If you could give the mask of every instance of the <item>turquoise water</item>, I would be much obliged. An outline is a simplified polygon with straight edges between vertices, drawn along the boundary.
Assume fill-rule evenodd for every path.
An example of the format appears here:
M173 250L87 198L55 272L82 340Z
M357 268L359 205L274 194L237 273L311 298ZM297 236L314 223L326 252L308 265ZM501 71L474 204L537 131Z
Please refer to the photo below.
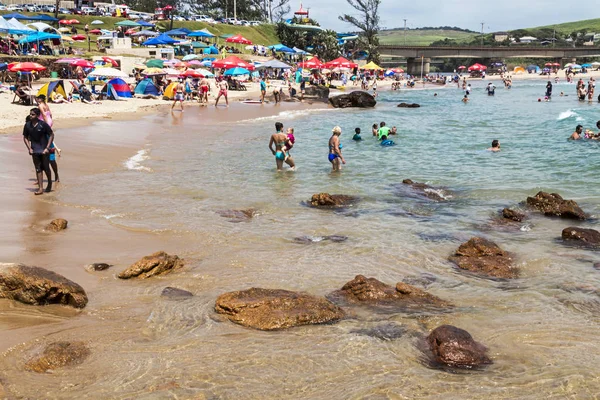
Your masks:
M599 142L567 142L577 123L594 130L600 105L577 102L573 85L557 84L552 102L536 102L544 94L545 82L516 82L511 90L498 88L493 98L484 94L485 81L475 82L470 104L461 103L463 92L456 87L381 93L375 110L293 109L284 103L278 116L247 119L240 123L226 122L227 110L217 110L223 123L205 123L211 110L187 109L184 116L164 114L126 123L129 129L147 129L151 132L147 146L112 170L82 178L59 193L61 203L87 205L119 227L180 236L191 270L162 278L161 283L193 290L195 299L177 303L156 299L157 284L145 280L131 296L132 311L106 312L95 332L79 332L99 345L104 355L78 371L78 378L62 377L63 381L84 383L79 393L94 397L110 387L122 397L145 394L142 388L175 380L178 386L168 390L170 396L228 398L244 393L243 398L440 398L590 398L600 391L596 370L600 359L598 326L600 273L591 267L600 257L596 252L562 246L558 239L563 228L574 224L598 229L596 219L581 224L536 216L509 231L490 222L505 206L514 206L542 189L576 201L594 218L600 213L600 176L596 170ZM436 278L426 290L457 305L453 312L441 314L380 314L364 311L334 326L304 327L276 333L256 332L216 319L211 308L220 293L254 286L306 291L321 296L339 288L359 273L391 284L424 275ZM454 374L427 368L417 347L417 337L444 323L460 326L489 347L494 364L482 372ZM476 235L486 236L514 254L522 277L510 282L494 281L459 273L446 259L463 242ZM295 128L297 142L291 152L298 166L297 172L276 172L274 159L267 147L276 120ZM318 192L357 195L362 200L355 206L338 212L306 208L305 201ZM341 173L332 173L327 157L327 141L335 124L342 127L343 152L347 162ZM442 188L449 201L436 203L412 195L400 182L407 178ZM383 148L371 137L370 126L381 121L398 127L397 146ZM387 324L403 326L410 333L389 342L353 332ZM296 244L296 236L348 235L346 243ZM257 215L249 221L234 223L220 211L255 208ZM501 153L486 152L494 138L501 141ZM396 108L401 101L422 104L418 109ZM363 142L351 141L355 126L362 129ZM164 398L165 391L158 390L145 398ZM119 338L127 343L127 354L120 352ZM147 355L148 347L158 356L151 362ZM103 196L92 195L96 187L103 187Z

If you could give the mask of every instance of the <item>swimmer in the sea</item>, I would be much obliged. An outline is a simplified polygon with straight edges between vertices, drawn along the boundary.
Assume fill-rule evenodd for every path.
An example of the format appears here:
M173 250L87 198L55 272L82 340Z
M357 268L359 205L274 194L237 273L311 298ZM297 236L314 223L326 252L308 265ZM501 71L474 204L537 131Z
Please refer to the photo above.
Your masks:
M291 156L286 158L285 154L282 150L283 146L288 146L287 143L289 140L287 135L283 131L283 124L280 122L276 122L275 126L276 128L276 133L271 136L270 141L268 146L274 156L275 156L277 168L278 172L282 170L284 161L290 166L292 170L295 170L295 164L293 159Z
M583 129L582 125L577 125L575 130L569 138L569 140L577 140L581 139L581 135L583 131Z
M492 146L486 150L494 152L498 152L502 149L500 149L500 144L499 140L493 140L492 142Z
M352 139L352 140L356 141L360 141L362 140L361 133L361 129L357 127L356 129L355 127L355 133Z
M468 103L469 101L468 95L465 94L462 100L463 103Z
M342 146L340 142L339 137L341 135L342 131L339 126L335 126L332 131L332 135L329 140L329 152L328 159L332 166L332 171L341 171L342 167L341 166L342 164L346 164L346 162L342 155Z

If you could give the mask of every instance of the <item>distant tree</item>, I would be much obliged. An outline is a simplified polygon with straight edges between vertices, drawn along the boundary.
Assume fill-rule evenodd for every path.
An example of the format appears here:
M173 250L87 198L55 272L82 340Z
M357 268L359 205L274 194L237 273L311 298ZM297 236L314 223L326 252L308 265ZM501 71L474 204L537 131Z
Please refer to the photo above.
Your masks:
M359 17L346 14L339 16L340 20L351 24L360 30L357 44L359 48L368 52L368 61L379 62L379 53L378 48L379 44L378 33L380 29L379 23L380 21L378 10L381 0L346 0L350 5L360 13Z
M321 31L312 36L312 41L313 53L321 60L328 61L339 57L340 53L340 48L338 44L337 35L336 31L330 30Z
M290 0L283 0L267 1L255 0L262 4L262 7L264 11L266 19L272 22L278 22L283 20L285 15L290 14L291 8L289 4Z
M312 48L311 52L320 59L325 60L330 60L338 57L340 53L340 48L338 44L336 32L331 30L321 31L308 31L290 28L286 23L279 22L276 27L276 32L280 42L290 47L294 46L303 49Z

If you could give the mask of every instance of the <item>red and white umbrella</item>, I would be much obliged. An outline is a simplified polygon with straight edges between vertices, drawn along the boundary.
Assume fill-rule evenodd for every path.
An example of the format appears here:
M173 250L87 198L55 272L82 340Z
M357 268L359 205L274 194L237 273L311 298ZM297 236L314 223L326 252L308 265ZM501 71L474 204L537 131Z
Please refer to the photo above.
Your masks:
M87 60L79 59L69 64L73 66L78 66L84 68L93 68L95 67L93 63Z
M27 72L38 71L47 70L45 69L47 68L40 64L33 62L22 62L20 63L18 62L8 66L9 71L14 72Z
M81 22L75 19L71 19L70 21L69 19L69 24L78 24Z
M468 68L467 67L463 65L460 66L456 69L461 70Z
M310 69L320 69L324 67L323 63L316 57L313 57L312 59L300 63L297 65L301 68Z
M78 35L80 34L71 36L72 39L76 41L82 41L86 40L86 37L83 35Z
M554 66L554 63L550 62L548 62L544 64L546 65L544 66L549 67Z
M227 69L232 68L239 67L247 69L251 71L255 69L254 65L250 63L246 62L235 56L230 56L221 60L217 60L212 62L212 68L223 68Z
M556 67L560 67L562 65L559 63L552 63L552 66Z
M104 56L103 55L102 60L105 62L109 63L114 67L118 67L119 65L117 61L110 57Z
M239 34L238 34L226 39L226 42L233 43L245 44L249 45L253 44L252 41L249 40L245 38Z
M98 35L102 33L101 30L97 29L92 29L94 30L90 30L89 33L94 35Z
M474 64L468 68L468 71L484 71L488 68L487 67L478 63L476 63Z
M203 78L204 76L204 75L192 69L189 69L179 75L183 77L199 78Z
M343 57L339 57L339 58L330 61L324 64L324 67L329 69L338 68L349 68L347 69L355 68L358 66L357 64L352 62L348 60Z
M69 25L71 24L70 20L59 20L59 24L64 25Z

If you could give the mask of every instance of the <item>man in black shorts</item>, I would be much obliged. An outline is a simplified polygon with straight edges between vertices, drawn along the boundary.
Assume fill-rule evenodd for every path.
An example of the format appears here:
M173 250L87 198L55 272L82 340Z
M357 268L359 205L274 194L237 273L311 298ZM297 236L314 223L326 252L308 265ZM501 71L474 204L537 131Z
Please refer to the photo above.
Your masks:
M43 173L45 173L48 183L45 191L49 193L52 189L52 180L49 162L50 146L54 139L54 134L50 126L46 123L39 119L41 112L39 108L31 108L28 120L25 124L23 131L23 140L32 158L36 172L38 184L38 191L35 192L35 196L43 194Z

